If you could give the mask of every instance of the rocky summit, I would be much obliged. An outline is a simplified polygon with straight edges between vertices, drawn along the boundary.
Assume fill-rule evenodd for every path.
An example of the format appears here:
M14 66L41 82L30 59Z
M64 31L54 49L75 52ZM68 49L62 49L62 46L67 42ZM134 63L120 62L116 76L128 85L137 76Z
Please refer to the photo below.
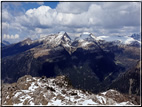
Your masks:
M115 90L107 90L106 92L102 92L98 94L94 94L90 92L83 90L76 89L72 87L71 83L67 77L65 76L58 76L55 78L46 78L45 76L41 77L33 77L29 75L22 76L24 77L19 78L17 82L10 84L3 84L2 87L2 105L20 105L46 105L50 106L69 105L135 105L133 99L130 99L126 96L122 94Z

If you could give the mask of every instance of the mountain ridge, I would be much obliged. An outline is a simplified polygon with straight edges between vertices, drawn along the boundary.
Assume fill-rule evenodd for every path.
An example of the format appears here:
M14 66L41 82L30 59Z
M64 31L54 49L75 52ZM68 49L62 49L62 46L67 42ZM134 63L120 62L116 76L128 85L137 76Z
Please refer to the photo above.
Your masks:
M101 87L104 91L106 85L104 83L109 84L111 81L111 79L114 79L116 73L121 71L122 67L120 67L114 63L114 56L112 52L103 50L99 45L97 41L88 41L91 42L91 46L90 44L82 47L83 46L78 45L76 46L72 46L71 41L68 37L67 33L59 33L57 34L48 36L41 40L32 41L30 45L28 45L26 41L31 41L27 39L23 42L27 44L21 46L21 42L17 44L14 44L13 47L6 47L2 49L2 54L3 58L2 65L2 80L5 82L13 82L17 80L20 76L29 74L33 76L40 76L44 75L48 77L53 77L57 75L63 74L68 76L71 80L76 88L82 88L86 89L91 90L98 93L99 89L92 88L100 84L102 84L101 85L97 87ZM19 51L19 49L23 49L21 48L25 47L25 49ZM107 75L109 77L108 78L104 80L104 79ZM110 71L112 72L112 75L109 75ZM15 45L17 46L17 50L16 51ZM10 71L14 73L11 75ZM11 51L12 55L9 55ZM56 43L53 41L57 41ZM17 51L17 54L13 54L16 53ZM77 75L79 76L74 76ZM105 81L107 82L102 82Z
M139 56L139 49L135 47L127 46L123 45L119 45L109 42L101 42L95 39L91 39L91 41L88 39L83 40L89 43L83 47L79 41L73 41L69 38L67 33L63 32L61 33L55 34L44 37L38 40L32 41L28 39L23 42L21 42L2 48L2 81L5 83L17 82L18 78L25 75L40 76L53 77L60 75L65 75L71 80L74 87L76 88L85 89L90 91L94 93L97 93L101 91L105 91L112 82L114 80L122 73L129 68L138 60ZM89 38L91 33L85 33ZM131 52L135 49L135 53ZM20 45L23 43L25 45ZM56 39L57 43L55 44Z

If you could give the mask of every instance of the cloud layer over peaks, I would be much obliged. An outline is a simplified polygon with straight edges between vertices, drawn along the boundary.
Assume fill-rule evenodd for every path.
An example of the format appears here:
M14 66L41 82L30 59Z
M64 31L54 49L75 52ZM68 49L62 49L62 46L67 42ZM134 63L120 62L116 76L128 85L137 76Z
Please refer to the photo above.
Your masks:
M98 36L103 35L131 35L129 34L140 32L140 2L59 2L58 5L54 9L47 5L42 5L36 8L32 8L25 11L19 11L18 15L17 15L12 14L13 12L6 8L3 9L2 14L2 25L3 35L19 34L21 39L24 38L29 37L36 38L41 36L39 35L47 35L51 33L56 33L60 31L65 31L73 35L70 36L74 36L77 34L84 32L91 32Z

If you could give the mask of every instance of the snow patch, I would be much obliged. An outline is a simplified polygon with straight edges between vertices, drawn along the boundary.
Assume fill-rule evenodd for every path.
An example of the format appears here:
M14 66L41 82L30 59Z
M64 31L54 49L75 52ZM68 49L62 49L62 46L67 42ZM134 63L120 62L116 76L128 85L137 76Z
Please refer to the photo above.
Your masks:
M104 97L97 95L96 96L96 97L101 104L106 104L106 99Z
M126 38L125 44L129 44L135 41L133 38L128 38L127 40Z
M138 41L136 42L140 43L140 41L136 40L129 36L99 36L95 38L97 39L95 40L104 40L108 42L119 41L124 44L130 44L135 41Z
M84 47L89 44L90 44L90 43L86 41L87 42L82 42L81 46Z
M86 101L82 102L82 105L94 105L99 104L93 101L91 100L93 99L88 99L90 100L84 100Z
M107 92L103 92L100 94L106 95Z
M16 94L14 96L15 98L19 96L19 95L23 93L21 92L16 92Z
M38 85L37 87L33 81L31 85L29 88L30 91L36 91L34 90L38 88Z

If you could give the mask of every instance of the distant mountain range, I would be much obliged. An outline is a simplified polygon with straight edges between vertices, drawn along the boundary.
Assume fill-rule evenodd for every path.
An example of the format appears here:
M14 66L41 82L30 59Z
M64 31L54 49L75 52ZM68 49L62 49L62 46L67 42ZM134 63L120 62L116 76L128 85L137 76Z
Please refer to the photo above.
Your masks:
M111 80L115 78L118 72L120 72L123 67L119 67L119 65L116 65L114 61L114 54L110 52L106 51L103 50L99 45L97 41L93 38L94 36L89 34L85 40L84 38L81 42L79 38L74 41L72 43L70 38L66 32L61 32L59 33L54 35L50 35L41 39L34 41L27 39L18 43L7 46L2 48L2 55L3 59L2 64L2 78L4 82L13 82L17 81L18 78L24 75L29 74L33 76L42 76L44 75L48 77L53 77L59 75L64 75L68 76L71 80L73 84L73 86L77 88L81 88L89 90L96 92L100 90L99 88L97 89L94 87L100 87L105 88L106 84L109 84ZM108 76L107 80L105 77ZM113 75L108 75L111 73ZM105 83L104 81L105 78Z
M95 39L100 40L104 40L108 42L114 42L118 44L122 44L134 46L140 46L141 44L140 38L140 34L133 34L130 36L99 36Z
M136 45L132 45L133 41L131 37L116 37L116 39L113 38L110 42L105 39L99 39L102 37L95 37L92 33L86 32L82 33L79 37L75 38L73 41L66 32L60 32L57 34L53 34L33 41L29 38L26 39L17 43L2 47L2 83L12 83L17 81L21 77L25 75L30 75L36 77L40 77L45 76L48 78L64 75L71 81L73 87L78 89L82 89L96 93L107 91L109 89L113 88L119 91L124 92L115 84L119 84L118 80L120 81L125 78L120 79L120 75L126 75L125 72L131 69L140 59L140 47ZM138 91L132 91L134 88L139 89L139 83L132 86L131 87L132 90L128 94L132 94L139 95ZM130 83L135 83L132 78L126 77L128 80L133 81ZM117 41L116 42L117 38L122 39L122 42ZM136 77L134 81L139 81ZM127 87L126 91L127 90L129 92ZM140 42L137 43L141 44ZM136 73L133 74L137 75Z
M7 41L3 40L1 44L1 46L6 46L11 44Z
M136 40L140 41L141 39L141 38L140 34L135 34L135 33L130 36Z

